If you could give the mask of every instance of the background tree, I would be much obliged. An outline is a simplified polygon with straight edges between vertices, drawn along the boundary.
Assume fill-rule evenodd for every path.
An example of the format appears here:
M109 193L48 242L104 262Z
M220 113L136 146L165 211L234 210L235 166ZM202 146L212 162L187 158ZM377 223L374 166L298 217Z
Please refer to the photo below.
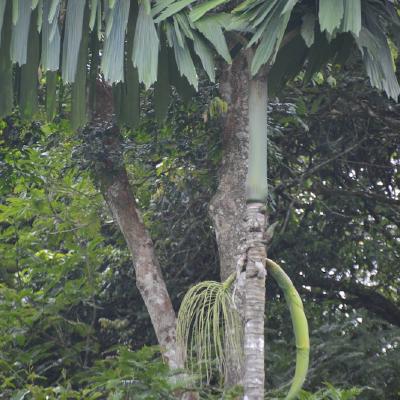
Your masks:
M393 189L398 187L396 156L398 107L368 86L356 57L345 70L330 66L306 84L299 78L270 101L269 170L271 222L283 221L290 210L284 234L280 235L281 224L276 228L269 254L286 268L305 301L313 349L306 390L319 393L301 395L307 399L354 398L369 399L397 399L399 365L398 328L387 320L399 305L395 291L398 244L395 217L396 207L385 202L377 205L379 212L390 217L390 236L377 224L370 221L367 232L364 225L373 193L396 201L396 195L379 184L371 184L367 192L364 178L380 180L391 175ZM165 399L171 387L168 372L148 349L137 353L141 346L158 343L139 292L132 283L133 268L125 242L89 173L94 161L89 150L96 142L82 142L82 137L69 128L67 108L54 124L22 123L16 114L1 123L1 204L0 208L1 312L1 394L7 398L20 391L28 398L43 396L58 398L61 390L72 398L87 399L99 392L104 396L119 393L132 398L136 395ZM144 117L138 129L126 132L122 141L130 183L134 186L144 219L153 239L173 303L176 309L188 287L195 282L218 278L218 252L206 210L217 183L216 170L220 162L222 148L218 120L210 118L209 104L214 104L215 90L203 83L198 97L189 105L174 98L164 127L160 131L149 100L143 102ZM293 374L294 343L286 307L282 302L282 294L271 280L267 280L266 322L267 388L279 388L290 380ZM337 189L336 174L340 173L349 190L359 190L354 198L305 193L308 186L291 179L306 171L311 182L325 180L327 187ZM360 256L361 249L335 230L335 226L342 227L355 239L364 231L372 238L365 243L376 246L370 254L381 255L374 286L362 278L372 266L371 255ZM83 251L76 244L73 233L87 243L95 274L93 295L89 293ZM209 386L199 389L201 398L230 398L213 379ZM344 292L334 284L339 278L366 289L369 298L359 297L360 291ZM357 398L356 391L322 388L322 381L329 381L337 387L367 387ZM384 296L391 308L370 307L376 294ZM346 172L349 165L369 168L349 179ZM354 143L365 135L369 138L345 154L340 146ZM87 333L90 332L88 366L83 368ZM321 288L308 278L315 274L328 282ZM48 207L42 189L48 192L59 219ZM286 388L267 393L269 398L285 394ZM94 307L97 313L93 329L89 328ZM320 168L308 169L309 156ZM358 270L350 267L357 256L360 262ZM336 214L346 210L347 220ZM354 125L361 136L354 138ZM290 186L284 191L280 186L289 182ZM340 252L340 262L332 256ZM96 246L91 239L102 240Z
M197 89L198 80L192 56L196 53L211 79L215 78L211 42L229 59L221 27L216 37L204 21L197 25L190 24L186 12L180 12L184 6L171 10L164 3L152 4L148 1L137 4L127 0L89 2L72 0L66 2L45 0L17 2L7 1L2 3L0 18L2 29L1 56L3 64L1 85L4 96L0 116L10 114L13 104L13 76L18 88L17 101L24 118L32 118L38 113L38 67L41 66L46 76L46 101L47 115L53 117L56 104L57 90L62 88L64 84L71 84L70 98L72 127L76 129L86 124L86 136L94 136L103 143L101 151L107 157L94 167L104 195L132 253L137 282L150 314L160 344L165 350L165 357L171 367L183 367L182 352L176 347L175 332L175 313L154 250L153 243L142 221L126 173L119 142L119 131L114 120L115 113L121 125L133 127L137 123L139 112L139 84L143 83L148 88L159 78L156 87L157 113L162 120L168 106L171 82L184 93L190 84ZM62 82L57 82L57 70L60 70ZM185 44L189 40L193 43L193 51ZM41 32L41 54L39 54L39 32ZM13 73L13 63L18 64L17 71ZM102 74L102 82L98 78L99 67ZM62 62L59 66L59 58L62 51ZM89 98L85 98L89 87Z

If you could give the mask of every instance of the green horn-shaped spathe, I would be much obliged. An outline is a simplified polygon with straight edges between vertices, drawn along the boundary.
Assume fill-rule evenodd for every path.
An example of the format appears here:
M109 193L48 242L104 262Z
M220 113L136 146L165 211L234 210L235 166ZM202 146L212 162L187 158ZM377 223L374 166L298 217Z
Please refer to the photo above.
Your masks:
M310 347L309 340L308 323L304 311L302 301L291 280L281 267L273 261L269 259L266 259L266 265L267 269L275 280L283 292L290 311L296 343L297 352L296 353L296 361L295 374L289 391L285 399L286 400L291 400L296 399L301 389L307 374L309 362L309 351Z
M201 282L190 289L185 296L178 315L177 333L178 341L185 349L187 365L199 364L201 376L204 372L208 382L211 377L212 358L215 357L220 370L224 374L226 368L224 352L226 344L235 349L238 363L243 356L241 345L243 334L240 322L240 318L234 306L232 296L229 290L235 281L235 273L222 283L211 281ZM307 375L309 360L309 341L308 324L304 312L302 301L291 280L281 267L270 259L266 259L266 267L269 272L283 292L290 311L297 347L295 374L289 392L284 400L294 400L298 396ZM223 343L226 339L230 343Z

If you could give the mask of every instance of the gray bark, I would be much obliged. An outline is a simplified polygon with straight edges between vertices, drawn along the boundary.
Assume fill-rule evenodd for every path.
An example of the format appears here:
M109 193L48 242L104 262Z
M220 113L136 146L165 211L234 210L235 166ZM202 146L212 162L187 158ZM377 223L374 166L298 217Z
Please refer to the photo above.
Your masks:
M247 171L247 164L249 140L248 119L248 80L247 61L245 56L238 56L233 61L232 65L226 65L221 73L220 82L220 95L228 103L228 110L223 122L222 135L222 161L219 173L219 182L217 190L210 203L209 209L216 235L220 262L220 275L222 281L226 280L231 274L236 272L237 266L246 257L245 238L245 213L246 209L245 194L245 183ZM238 366L228 362L228 367L225 385L228 387L243 383L243 366ZM244 273L235 292L235 303L244 321ZM230 349L226 348L226 359L237 360L234 355L230 356Z
M96 89L96 107L92 112L91 121L87 128L95 138L97 145L101 144L95 167L95 173L100 184L102 193L125 239L133 260L136 278L136 284L147 307L159 344L162 348L163 356L171 368L183 368L183 355L176 342L176 317L154 249L152 240L141 218L125 168L121 149L119 129L114 125L111 88L98 81Z
M264 399L264 384L265 380L264 361L264 324L265 302L265 278L266 274L265 269L266 252L265 241L265 230L267 223L265 204L261 203L249 203L247 206L247 235L249 247L247 253L245 291L245 319L244 347L245 361L244 390L244 400L260 400Z
M124 237L130 251L135 269L136 283L148 311L159 343L163 351L163 356L171 368L183 368L182 354L177 347L176 338L176 317L154 249L152 240L143 222L135 201L124 165L115 167L109 162L110 171L102 171L109 176L102 179L102 191L106 201ZM115 136L108 139L106 154L111 154L115 158L119 150L111 147L118 146L118 132L115 132ZM113 170L112 177L108 174Z
M224 121L222 136L223 159L219 174L219 185L210 205L210 214L214 224L219 252L222 281L239 269L244 269L240 276L235 300L245 325L245 341L244 346L245 364L240 377L236 370L228 371L228 385L243 383L245 388L245 400L263 399L265 374L264 369L264 319L265 297L265 260L266 256L265 239L267 220L264 203L246 204L246 177L248 170L249 143L250 139L249 128L249 72L246 57L244 53L234 59L233 64L221 73L221 95L228 104L228 111ZM265 105L264 124L266 129L266 103Z
M224 280L235 271L240 248L243 242L245 229L245 183L247 171L247 164L249 137L248 124L248 79L247 62L245 56L238 56L233 61L232 65L225 67L221 74L220 83L220 92L222 97L228 104L228 110L223 123L222 136L222 145L223 151L221 167L219 173L219 182L217 190L210 203L209 212L215 229L220 261L220 271L221 279Z

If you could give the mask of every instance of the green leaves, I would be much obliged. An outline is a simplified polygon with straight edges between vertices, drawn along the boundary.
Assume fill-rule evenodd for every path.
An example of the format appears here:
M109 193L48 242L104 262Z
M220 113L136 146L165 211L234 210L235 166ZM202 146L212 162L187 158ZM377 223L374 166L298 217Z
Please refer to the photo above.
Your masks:
M69 164L71 153L75 140L66 129L65 123L40 127L36 124L24 124L18 119L10 118L1 127L2 144L0 152L3 172L7 170L7 179L3 173L0 183L0 256L2 263L0 270L0 392L10 399L30 391L26 398L45 398L50 392L53 398L60 398L61 386L69 387L61 369L69 369L69 377L81 368L85 353L96 354L98 350L97 341L91 323L95 306L94 291L101 277L100 266L107 255L107 250L99 231L99 222L96 207L101 206L101 201L87 173ZM60 380L54 385L46 379L51 376ZM12 139L8 140L7 131L12 132ZM89 398L83 396L67 398ZM40 384L44 385L38 394ZM55 332L54 336L45 332Z
M343 17L344 7L343 0L319 0L319 20L320 26L322 31L326 30L329 34L333 34L334 30L339 28Z
M322 31L326 30L328 34L333 35L336 30L343 32L351 32L358 37L361 27L361 0L320 0L319 5L319 19L321 30Z
M168 96L169 90L165 90L167 82L185 82L179 78L164 75L165 68L157 67L160 48L159 34L168 34L168 44L175 59L174 64L182 77L196 89L198 85L197 66L203 67L211 80L215 81L215 67L214 58L217 52L227 61L231 61L223 30L227 19L227 15L204 15L224 2L220 0L204 3L192 10L191 15L188 8L195 0L160 0L155 3L153 9L150 0L145 0L137 6L135 2L128 0L103 1L99 0L49 0L17 1L8 0L0 3L0 28L11 23L12 29L11 38L5 35L0 38L7 41L2 52L5 56L2 63L4 80L1 89L5 93L3 113L10 113L12 100L12 80L10 76L13 62L23 66L28 60L27 53L30 40L29 33L30 25L34 23L41 36L41 49L40 66L44 71L60 72L62 83L78 83L72 86L72 113L75 127L82 126L86 99L86 82L83 78L87 75L88 60L100 59L100 70L109 84L123 82L127 76L131 82L121 86L116 103L117 107L125 108L116 110L121 122L133 126L132 114L127 109L127 100L133 101L133 109L136 109L140 82L148 89L159 78L163 80L156 91ZM100 46L94 46L94 40L88 41L86 52L80 51L83 35L88 29L92 31L96 28ZM135 29L128 40L127 35L128 16L131 8L135 10ZM55 96L53 81L55 75L49 75L50 110L54 110ZM21 88L21 93L32 93L33 84L29 87L23 87L28 83L25 79ZM98 65L95 71L90 71L91 80L98 78ZM92 81L89 90L89 98L93 99L94 86ZM11 8L11 14L4 15L7 3ZM38 13L33 23L32 16L33 8ZM9 53L11 57L11 63L6 62ZM127 40L131 46L127 51L126 44ZM61 41L62 47L61 67L60 62ZM85 9L89 16L84 20ZM164 104L168 104L169 99L163 99ZM184 87L186 83L176 85ZM49 111L49 118L54 112ZM19 79L20 75L12 75ZM128 53L129 60L125 60Z
M0 90L1 94L0 99L0 119L12 112L13 100L13 79L12 62L9 56L10 54L11 31L12 27L11 12L11 2L7 2L4 11L4 21L0 35Z
M162 74L163 69L158 66L161 48L159 36L166 34L178 73L196 89L198 85L198 68L202 68L207 74L211 81L215 80L215 57L220 55L226 62L231 63L230 49L227 44L225 29L235 31L230 38L232 49L239 50L243 46L255 50L250 72L255 75L266 65L273 65L278 52L293 38L301 35L310 51L309 55L315 58L315 52L322 42L313 48L320 31L328 40L325 61L331 56L342 53L338 40L349 39L351 43L343 43L342 48L351 51L352 36L342 36L346 33L351 34L362 52L367 71L370 76L372 84L388 92L389 96L396 98L397 86L393 69L388 61L387 43L379 37L373 39L364 33L360 40L360 32L365 28L375 36L375 32L381 32L385 38L390 37L397 43L400 24L398 16L390 1L376 0L319 0L317 16L315 7L292 0L246 0L230 11L226 0L208 0L200 3L195 0L144 0L138 5L136 1L122 0L105 1L101 0L49 0L17 1L8 0L0 2L0 29L6 26L7 19L11 20L12 37L0 36L0 46L4 40L8 41L2 51L3 57L10 55L11 62L22 66L28 61L27 54L30 39L29 32L33 8L38 14L34 22L41 37L41 67L45 71L59 71L64 83L74 83L78 72L82 77L84 72L77 69L87 69L87 60L100 59L100 67L91 73L92 81L102 73L106 81L111 84L121 82L129 75L137 88L142 82L147 89L160 78L167 82L178 81L170 68L166 79ZM8 83L12 67L5 59L2 63L5 76L0 88L5 94L3 112L9 113L11 109L11 86L19 87L20 82ZM86 58L80 59L80 47L83 30L97 30L98 46L93 46L94 41L90 41ZM128 14L134 7L136 24L131 38L127 41ZM361 13L365 22L369 15L375 15L379 26L374 28L362 22ZM85 8L90 13L86 22L82 21ZM378 51L372 41L378 41L383 47ZM61 66L59 65L61 40L63 44ZM128 61L126 59L128 41L131 47ZM122 119L129 114L116 110ZM11 8L11 14L5 14L9 3ZM19 74L12 74L12 79L19 80ZM314 67L320 67L321 63L313 63ZM281 78L292 74L282 73ZM89 98L93 89L92 84L89 91ZM223 4L225 11L218 11Z
M65 83L70 83L74 82L75 78L78 61L78 56L82 34L84 10L86 1L78 0L69 0L67 5L66 16L64 40L63 46L62 69L62 77Z
M159 40L154 22L151 14L147 11L144 2L139 7L139 11L137 21L133 47L132 59L133 65L138 68L139 80L145 84L146 88L149 88L157 79L158 56L159 52Z
M39 56L39 35L36 28L35 20L38 14L37 10L34 10L33 17L29 26L29 36L27 52L27 62L21 67L20 76L19 104L22 117L26 119L33 118L38 111L38 78Z
M180 29L175 25L173 28L171 25L167 25L167 35L168 41L173 48L177 65L181 75L186 76L190 84L197 89L198 85L198 79L195 67L188 47L186 41L185 37L181 35Z
M60 46L60 33L58 23L59 4L53 16L51 13L52 0L43 0L43 9L42 32L42 50L41 61L44 71L57 71L59 68Z
M372 85L384 91L390 97L397 101L400 94L400 87L394 71L394 65L391 50L388 43L388 39L385 31L392 17L391 10L383 9L376 3L371 2L366 5L364 11L365 25L361 29L359 36L354 35L357 44L361 52L366 70Z
M203 34L205 38L209 40L213 45L218 54L224 58L226 62L231 63L231 58L227 44L224 35L223 31L224 25L224 21L223 17L217 15L205 17L195 23L195 25L199 31Z
M57 79L57 72L53 71L47 71L46 76L46 115L48 120L51 121L53 120L56 114L56 108L57 104L56 101Z
M71 96L71 125L73 129L77 129L83 126L87 121L87 107L86 92L87 72L88 48L88 35L89 27L87 23L88 17L88 8L84 12L84 21L78 55L78 63L76 67L77 71L72 85Z
M214 82L215 80L215 67L214 58L212 52L209 48L204 42L200 35L195 34L194 38L194 50L200 59L204 69L208 75L211 81Z
M283 12L282 5L278 4L271 12L268 17L263 22L259 31L261 36L261 40L256 50L251 66L251 72L254 76L260 70L261 66L267 63L273 63L288 23L290 16L291 8L289 11ZM254 43L256 35L249 43Z
M268 2L264 2L253 0L246 0L234 10L240 22L241 28L252 33L251 38L246 48L255 47L255 52L251 66L251 71L252 75L256 75L262 66L268 63L272 64L274 61L289 20L293 8L297 2L290 0L286 2L275 0Z
M132 129L135 128L139 120L140 112L140 86L138 72L133 66L132 61L133 44L137 13L137 7L131 6L129 15L126 48L126 57L124 61L126 74L124 82L121 82L116 85L114 92L114 99L116 103L116 111L119 122L121 125L125 125Z
M361 28L361 0L344 0L344 4L343 31L345 32L347 31L352 33L356 36L358 36L360 32Z
M107 20L107 27L106 31L110 32L106 35L104 47L101 64L101 68L103 72L105 80L111 82L117 82L124 81L124 50L125 36L129 13L130 0L117 0L114 6L109 12Z
M31 3L28 1L20 1L18 2L13 2L13 23L11 43L11 47L10 52L12 61L19 64L20 66L24 65L27 61L27 54L29 35L29 31L31 15L32 10L31 7Z
M204 15L208 12L217 7L227 2L229 0L211 0L200 3L200 4L195 6L190 12L190 19L194 22L200 19Z
M393 69L393 61L390 49L386 37L376 30L373 33L366 28L362 28L357 43L361 51L366 69L372 85L382 90L390 97L397 101L400 94L400 87ZM371 29L377 28L372 25Z
M179 0L166 7L155 20L156 24L176 14L180 11L187 7L189 5L195 1L193 0Z
M307 47L312 47L310 46L314 43L315 31L315 25L316 19L314 14L308 13L303 16L302 20L301 31L301 35L304 40L305 44L306 42Z
M0 3L0 46L1 44L1 35L5 12L7 1L3 1L1 2Z
M197 88L198 83L198 79L193 56L192 47L199 58L203 67L212 81L215 79L215 70L213 48L228 62L231 62L229 51L225 39L223 31L225 19L223 15L211 15L205 16L203 15L224 1L215 1L207 2L193 8L189 14L184 8L193 3L193 0L181 0L174 2L167 0L162 0L157 2L153 10L156 23L161 23L166 32L169 45L173 49L177 66L181 75L186 77L189 82L193 87Z
M359 0L319 0L318 19L315 15L314 7L294 8L298 1L285 1L272 0L268 2L257 0L246 0L233 10L236 18L229 28L239 32L243 31L248 32L252 35L246 47L255 51L251 67L252 76L256 75L265 64L273 65L278 52L300 34L310 51L308 53L309 62L307 67L306 78L310 78L313 72L317 72L329 59L334 59L338 62L345 62L352 49L352 45L355 41L362 53L365 66L372 85L384 91L391 97L397 100L399 93L399 86L395 76L389 48L387 41L388 37L398 38L399 18L392 4L375 0L363 2ZM293 74L283 72L277 75L282 79ZM296 67L282 66L288 70L299 70L300 66ZM297 61L304 62L304 57L300 56ZM290 30L286 29L291 19ZM287 63L291 63L289 54Z

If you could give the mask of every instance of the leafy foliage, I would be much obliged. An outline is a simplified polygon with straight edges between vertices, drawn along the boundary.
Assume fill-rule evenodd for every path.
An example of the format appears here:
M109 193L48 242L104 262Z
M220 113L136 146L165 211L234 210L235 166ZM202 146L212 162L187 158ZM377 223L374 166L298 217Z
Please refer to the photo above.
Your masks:
M397 47L399 19L394 3L388 0L331 0L320 0L317 8L314 1L274 0L267 2L247 0L238 5L224 0L212 0L197 4L191 0L166 1L92 0L73 0L66 2L57 0L27 1L4 0L0 10L0 40L1 68L0 89L3 94L0 106L0 118L10 114L14 101L27 119L38 116L37 99L40 93L37 76L38 72L49 77L48 72L62 76L54 86L54 78L47 81L47 89L62 104L65 99L62 94L68 83L73 84L72 109L72 121L75 128L83 126L87 120L86 96L88 92L92 108L96 83L100 72L104 80L130 96L120 95L114 106L121 125L136 126L139 107L129 108L139 103L138 87L142 82L147 89L158 80L164 88L157 94L164 100L155 104L163 117L171 98L168 86L173 85L184 99L191 85L197 90L199 81L198 68L204 69L211 81L215 80L216 65L215 58L216 53L229 63L240 47L254 48L251 70L253 75L257 74L265 64L273 65L276 60L280 66L270 73L278 75L272 80L278 86L295 76L303 67L307 59L308 78L330 60L344 63L356 44L359 50L372 85L396 100L400 91L393 67L390 47ZM54 113L52 103L45 103L50 121ZM236 46L228 46L226 38ZM293 46L297 57L292 57Z
M165 366L151 349L132 354L129 349L156 342L144 305L134 284L133 269L123 239L117 234L98 190L92 182L91 168L98 160L93 146L90 153L64 119L55 124L26 124L13 117L1 122L0 239L1 274L0 299L0 348L1 360L0 371L1 393L7 398L14 395L29 398L96 398L100 395L124 396L133 391L144 398L169 398L177 387ZM139 188L138 201L147 211L144 216L149 223L154 237L159 237L158 246L161 255L168 251L175 255L165 264L173 266L167 275L175 277L174 298L184 290L188 280L196 276L195 271L186 276L189 265L175 264L183 255L191 265L193 256L200 267L212 268L215 263L206 252L200 256L195 246L187 247L192 237L200 250L205 237L210 239L211 233L204 230L209 224L205 218L207 203L204 199L211 194L204 166L214 164L204 157L207 144L216 146L217 134L205 140L206 124L193 129L185 115L190 111L193 125L206 110L202 104L187 109L178 102L175 112L176 122L159 133L159 142L153 141L153 132L158 132L158 125L152 117L154 110L149 111L150 119L126 146L132 159L129 170ZM173 203L179 204L187 219L177 220ZM136 382L132 387L123 384L129 372ZM191 160L185 157L194 149L198 150ZM173 237L165 236L164 229L175 233ZM160 214L164 217L168 224L160 225ZM212 132L212 119L206 127ZM117 344L124 345L117 350L113 348ZM219 158L216 149L212 157ZM193 160L199 160L195 169ZM190 211L193 204L197 211ZM181 136L176 142L174 135Z
M2 72L15 81L21 97L27 92L37 101L39 86L35 77L38 72L59 71L61 78L58 85L71 83L78 95L73 98L72 107L79 101L78 109L84 115L74 119L76 127L82 127L86 121L86 91L92 92L100 72L107 83L117 85L123 93L132 92L132 84L143 83L147 89L160 78L175 86L178 90L190 84L198 88L198 77L195 66L198 57L211 78L215 76L214 56L217 51L226 59L231 60L220 23L216 21L208 25L204 22L197 24L191 22L185 9L190 2L185 1L177 7L164 1L132 2L128 0L118 0L111 2L107 0L72 0L67 2L56 0L22 1L4 0L0 12L0 38L2 58ZM0 88L5 97L0 112L0 117L10 114L14 98L13 88L6 79L0 81ZM132 125L132 118L122 111L131 104L122 96L115 105L122 124ZM37 115L38 109L30 110L32 99L29 104L19 102L23 115L29 118ZM172 66L168 69L158 65L159 53L167 54L167 62ZM33 72L28 80L23 80L23 72L29 66ZM169 93L163 93L164 101L169 103ZM39 33L41 37L41 51L38 45ZM159 40L166 36L166 40Z
M340 70L332 64L321 73L313 74L307 85L299 77L278 99L274 98L270 114L271 136L269 145L271 221L278 222L269 254L283 264L301 292L310 324L311 342L315 350L311 354L311 369L304 398L356 397L356 390L336 389L356 387L363 389L358 399L398 398L399 330L396 320L398 305L398 197L398 106L379 96L357 73L358 64L352 64L351 69ZM133 270L123 239L114 226L91 174L91 169L102 156L95 137L86 143L72 132L63 111L52 124L22 123L16 115L1 122L0 176L0 397L51 398L95 398L99 396L128 396L124 380L129 375L135 380L135 393L145 396L171 395L177 387L152 348L136 353L143 345L156 343L149 319L134 283ZM150 104L151 91L141 97L145 118L136 130L125 132L125 160L144 218L153 238L176 309L189 285L204 279L218 279L218 254L206 210L216 184L216 170L221 154L216 115L224 110L213 89L202 84L196 101L186 105L176 98L168 111L166 123L160 127ZM282 387L281 392L269 393L269 399L285 393L293 372L294 344L288 314L277 287L269 282L267 334L268 387ZM201 399L234 399L241 394L238 387L229 393L211 381L211 387L199 389ZM335 388L321 388L324 382L330 382Z
M400 352L396 338L399 332L397 282L393 273L398 263L398 198L392 188L398 187L398 165L393 161L397 156L397 127L391 124L397 119L398 107L378 96L376 92L365 87L365 80L353 73L359 64L353 64L353 68L339 74L336 65L331 65L321 73L313 76L312 83L304 87L300 78L288 89L282 102L273 103L271 112L274 129L273 140L280 150L271 163L271 188L272 221L278 223L268 256L282 260L297 287L301 288L310 324L311 342L315 352L311 353L312 364L308 382L313 388L324 380L340 386L346 384L367 387L360 398L396 398L399 389L394 377L399 369L395 360ZM271 328L269 340L275 343L267 354L274 354L270 373L271 385L278 386L289 379L284 367L290 355L283 356L289 333L276 329L277 317L273 316L267 325ZM372 380L368 369L388 372L388 376L378 372ZM276 290L270 285L270 296L275 296ZM282 371L282 377L275 376L276 371ZM268 315L278 313L270 309Z

